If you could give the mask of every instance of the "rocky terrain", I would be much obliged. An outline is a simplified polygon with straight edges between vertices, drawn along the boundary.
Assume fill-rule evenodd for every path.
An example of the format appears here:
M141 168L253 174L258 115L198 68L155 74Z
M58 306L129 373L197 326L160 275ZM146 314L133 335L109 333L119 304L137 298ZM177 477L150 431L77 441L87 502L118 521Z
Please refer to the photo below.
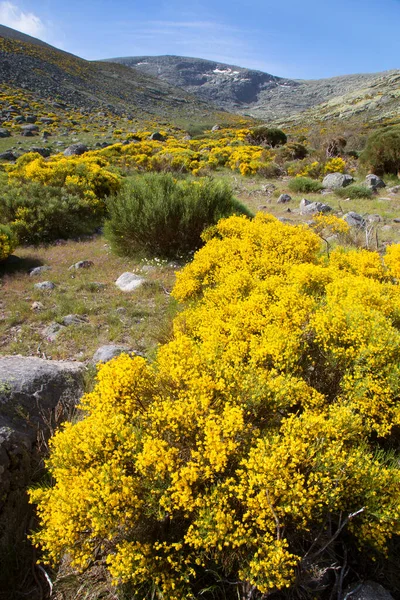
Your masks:
M348 118L359 116L380 121L384 119L400 119L400 71L396 70L381 73L348 75L318 80L294 80L282 78L259 71L201 59L176 56L141 56L109 59L114 62L129 66L140 72L155 76L172 85L180 87L204 100L210 101L227 110L253 116L262 119L295 124L303 120L330 120L336 118Z
M106 110L117 115L125 115L129 118L135 117L150 118L154 116L172 122L177 118L181 119L187 116L209 117L213 120L218 119L217 109L183 90L172 86L167 82L136 70L131 69L119 64L103 62L90 62L55 48L7 27L2 26L0 30L0 83L9 85L16 89L32 91L39 101L56 101L67 105L69 109L77 109L89 111L98 110Z

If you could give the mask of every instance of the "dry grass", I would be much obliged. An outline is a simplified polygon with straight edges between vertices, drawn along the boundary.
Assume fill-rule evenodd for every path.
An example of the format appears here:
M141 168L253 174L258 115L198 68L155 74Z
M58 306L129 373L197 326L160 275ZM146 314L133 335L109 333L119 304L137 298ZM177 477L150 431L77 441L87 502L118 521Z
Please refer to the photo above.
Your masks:
M20 248L0 267L1 289L0 312L0 354L18 353L56 359L89 360L99 346L109 343L125 344L147 355L151 355L157 344L168 339L172 317L175 307L169 293L173 285L176 265L154 262L150 271L143 272L144 263L114 256L102 236L96 236L85 241L70 241L57 245L35 248ZM76 314L85 318L83 325L73 325L64 329L53 343L43 337L43 329L54 322L60 322L67 314ZM122 292L113 283L125 271L141 272L148 282L135 292ZM34 283L50 279L56 286L55 290L45 292L34 289ZM90 268L70 271L68 267L80 260L91 260L95 264ZM38 276L29 276L28 270L37 265L47 265L52 268ZM31 310L34 302L43 303L42 311Z

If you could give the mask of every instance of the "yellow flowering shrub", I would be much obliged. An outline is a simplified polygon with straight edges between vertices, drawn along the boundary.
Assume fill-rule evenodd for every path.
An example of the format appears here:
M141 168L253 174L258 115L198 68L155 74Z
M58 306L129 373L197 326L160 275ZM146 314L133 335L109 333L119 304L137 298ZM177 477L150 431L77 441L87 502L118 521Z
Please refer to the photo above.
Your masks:
M9 227L0 224L0 261L4 260L12 253L16 246L17 241L15 236Z
M324 173L326 174L339 172L340 173L344 173L346 169L346 163L344 159L340 157L335 157L328 160L325 164L324 169Z
M68 193L77 194L95 203L104 198L116 192L120 187L120 178L107 169L108 161L93 151L80 156L66 157L62 155L58 155L45 159L36 153L28 153L23 155L17 160L15 165L8 166L9 182L18 182L31 181L38 182L46 186L52 186L63 187Z
M383 552L391 536L400 534L400 467L393 454L385 455L385 448L393 447L400 420L400 299L398 285L377 254L335 252L330 260L320 254L320 237L307 226L288 226L268 215L258 214L254 220L235 216L221 221L206 233L207 243L178 275L173 295L186 306L174 321L174 338L160 349L153 365L141 358L122 355L99 369L97 387L82 399L83 420L60 429L51 441L51 454L47 465L55 485L30 491L32 500L37 503L42 529L32 537L53 563L67 552L76 568L84 569L96 557L103 557L115 582L132 585L132 597L143 599L149 589L154 599L175 600L206 596L211 588L218 597L261 596L306 580L327 564L341 565L343 543L349 551ZM385 260L391 265L392 249Z

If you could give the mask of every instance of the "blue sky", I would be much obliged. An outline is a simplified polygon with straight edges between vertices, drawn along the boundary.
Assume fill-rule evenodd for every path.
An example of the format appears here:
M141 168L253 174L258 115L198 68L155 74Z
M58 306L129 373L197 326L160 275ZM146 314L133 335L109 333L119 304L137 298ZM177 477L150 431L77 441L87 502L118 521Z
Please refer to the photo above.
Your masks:
M0 23L20 30L87 59L94 59L124 56L171 54L200 57L262 70L279 76L295 78L319 78L351 73L372 72L400 68L400 0L302 0L200 0L134 0L130 1L56 0L0 0Z

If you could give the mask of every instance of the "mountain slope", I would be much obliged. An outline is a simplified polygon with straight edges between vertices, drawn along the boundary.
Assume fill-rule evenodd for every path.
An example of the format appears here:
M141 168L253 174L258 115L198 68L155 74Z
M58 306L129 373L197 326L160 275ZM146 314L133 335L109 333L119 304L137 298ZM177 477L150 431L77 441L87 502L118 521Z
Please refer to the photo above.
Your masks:
M142 56L110 59L139 71L157 76L162 80L186 90L205 100L209 100L226 109L266 120L278 122L286 120L296 123L307 118L315 121L339 118L347 119L357 116L367 119L379 120L400 118L400 70L380 73L348 75L318 80L295 80L285 79L258 71L201 59L173 56Z
M207 118L211 122L217 122L221 116L217 108L181 89L176 88L170 84L145 73L114 63L87 61L6 27L2 26L0 30L0 84L7 85L19 90L23 89L33 92L39 100L65 103L69 108L86 111L105 110L113 114L139 118L149 118L153 116L168 122L185 119Z

